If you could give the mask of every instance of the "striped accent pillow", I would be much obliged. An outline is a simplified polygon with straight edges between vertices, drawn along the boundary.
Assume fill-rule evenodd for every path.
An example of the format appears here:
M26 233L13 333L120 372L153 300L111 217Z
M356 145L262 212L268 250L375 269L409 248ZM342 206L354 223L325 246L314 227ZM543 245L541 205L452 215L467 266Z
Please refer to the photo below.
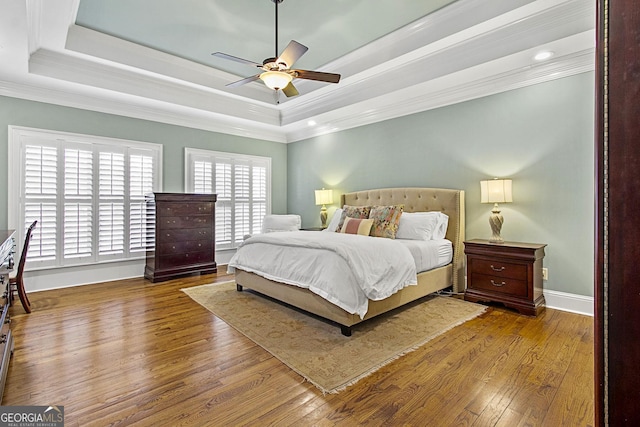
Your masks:
M368 236L370 234L371 228L373 224L373 219L359 219L347 217L340 231L342 233L364 235Z

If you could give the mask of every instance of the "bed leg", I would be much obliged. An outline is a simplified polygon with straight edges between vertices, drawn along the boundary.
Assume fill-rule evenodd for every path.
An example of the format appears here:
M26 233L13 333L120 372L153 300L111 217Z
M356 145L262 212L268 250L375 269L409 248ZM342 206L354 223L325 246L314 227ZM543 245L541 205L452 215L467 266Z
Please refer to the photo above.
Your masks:
M243 286L239 284L236 284L236 289L238 292L242 292L243 290Z
M352 334L352 330L350 326L340 325L341 331L341 333L345 336L350 337Z

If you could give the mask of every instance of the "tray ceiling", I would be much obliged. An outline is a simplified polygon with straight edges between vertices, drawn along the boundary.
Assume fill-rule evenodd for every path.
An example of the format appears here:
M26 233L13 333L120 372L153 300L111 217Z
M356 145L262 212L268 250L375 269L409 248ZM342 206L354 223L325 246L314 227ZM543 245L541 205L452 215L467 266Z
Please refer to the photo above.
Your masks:
M342 80L338 85L299 80L294 81L301 95L291 98L279 96L258 81L232 90L224 85L256 73L253 68L212 57L211 52L220 51L257 62L274 55L274 4L269 0L185 0L178 2L167 0L28 0L24 2L2 2L0 12L0 94L268 140L289 142L434 108L498 92L593 70L595 6L594 0L507 0L488 2L481 0L377 0L327 0L320 2L286 0L279 5L279 52L292 39L309 46L309 51L296 63L296 67L342 74ZM552 58L541 63L532 57L544 49L555 52Z

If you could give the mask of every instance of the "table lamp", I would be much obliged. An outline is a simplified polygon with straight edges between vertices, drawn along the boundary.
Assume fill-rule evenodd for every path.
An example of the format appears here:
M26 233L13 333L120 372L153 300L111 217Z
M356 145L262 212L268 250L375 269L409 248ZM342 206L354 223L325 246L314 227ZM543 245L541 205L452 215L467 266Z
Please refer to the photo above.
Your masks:
M504 241L500 234L502 226L504 221L503 217L500 213L498 203L507 203L512 202L512 180L508 179L500 179L496 178L492 180L484 180L480 182L481 188L481 203L494 203L494 205L489 220L492 232L492 237L488 240L492 243L504 243Z
M321 190L315 190L315 205L322 205L320 213L320 217L323 230L327 227L327 213L326 204L333 204L333 195L331 189L326 189L322 188Z

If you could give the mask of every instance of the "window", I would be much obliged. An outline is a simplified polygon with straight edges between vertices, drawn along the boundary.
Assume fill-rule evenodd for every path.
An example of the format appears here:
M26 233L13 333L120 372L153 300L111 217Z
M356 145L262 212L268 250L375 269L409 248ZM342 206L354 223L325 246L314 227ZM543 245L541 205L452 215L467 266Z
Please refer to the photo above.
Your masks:
M231 249L236 248L246 234L255 234L261 231L263 217L271 211L271 158L262 157L185 148L185 162L186 180L185 187L187 192L217 194L216 211L216 249Z
M10 156L9 187L10 224L19 230L19 241L23 241L25 229L35 220L39 221L29 246L29 265L41 267L60 267L143 257L147 247L146 230L145 194L160 190L162 145L15 127L10 127Z

